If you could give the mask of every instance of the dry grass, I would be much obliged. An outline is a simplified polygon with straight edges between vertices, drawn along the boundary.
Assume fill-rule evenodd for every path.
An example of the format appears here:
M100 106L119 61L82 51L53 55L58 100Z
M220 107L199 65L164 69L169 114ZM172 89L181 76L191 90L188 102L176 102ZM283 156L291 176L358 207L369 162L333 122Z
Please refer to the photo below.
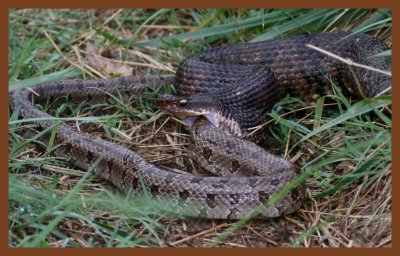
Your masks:
M305 166L315 159L323 163L336 154L344 157L326 164L307 179L307 199L299 210L290 216L268 220L252 220L241 227L217 245L223 247L269 247L273 246L298 247L391 247L391 176L390 151L390 127L376 114L367 114L340 123L339 127L334 127L296 145L304 135L301 130L289 127L283 122L271 122L267 127L272 135L267 144L267 149L290 160L299 167ZM206 247L236 222L217 220L181 220L141 211L136 203L132 205L109 184L96 177L85 177L83 184L75 193L70 207L64 206L53 211L52 197L57 199L64 198L80 183L86 173L71 166L61 159L55 159L34 144L23 145L25 141L17 135L22 131L31 130L30 125L10 125L10 173L15 174L15 179L10 179L10 190L17 193L10 198L9 207L10 231L9 246L41 246L56 247L127 246L150 247L156 246L179 247ZM40 41L39 47L34 52L35 59L59 58L50 65L63 67L71 65L82 71L82 75L88 79L108 77L115 71L123 70L135 74L143 74L173 71L180 60L193 51L204 49L204 45L193 42L167 44L162 47L132 47L131 43L119 45L105 35L106 40L97 34L92 23L87 23L94 28L77 33L70 31L74 25L81 22L76 15L65 11L42 12L43 16L51 15L53 24L49 27L30 10L15 10L10 15L10 20L23 28L9 31L13 37L25 40L31 38L33 32L23 25L30 22L37 23L40 31L35 40ZM68 123L80 130L121 144L143 155L146 160L172 172L184 170L196 174L204 174L191 159L188 149L188 133L186 127L178 120L159 113L154 100L158 92L149 92L147 96L137 97L122 105L102 106L99 114L124 115L124 119L99 121L95 123L72 121ZM204 16L201 24L194 24L192 10L180 10L173 14L160 15L149 22L145 22L156 11L97 10L94 16L97 30L121 38L131 38L135 41L144 41L170 34L194 31L223 21L204 11L196 14ZM287 98L275 107L273 113L280 117L312 130L317 128L346 111L346 101L339 100L309 107ZM65 108L63 115L81 117L94 115L94 110L85 106ZM361 173L355 173L365 161L381 159L383 164ZM21 65L19 74L10 72L12 82L32 76L31 71ZM261 31L247 30L243 33L234 34L233 39L253 38ZM137 16L139 27L124 26L127 14ZM391 39L387 30L378 28L373 32L384 39ZM334 187L352 174L359 175L344 187ZM242 10L231 10L237 20L250 14ZM87 55L87 45L96 45L99 54ZM382 134L386 136L367 147L368 140ZM60 38L57 29L72 33L69 38ZM348 23L356 28L360 20L354 21L349 18L338 24ZM28 62L41 66L40 70L47 74L46 63ZM51 231L44 232L53 222L57 216L61 216ZM316 124L317 109L322 110L322 119ZM32 239L37 233L44 234L40 242ZM383 113L390 115L390 109L385 108ZM333 188L334 192L318 197ZM348 156L355 152L361 153L356 157ZM13 60L10 70L16 69ZM366 12L366 19L374 13ZM319 158L325 153L328 158ZM227 39L215 40L220 43Z

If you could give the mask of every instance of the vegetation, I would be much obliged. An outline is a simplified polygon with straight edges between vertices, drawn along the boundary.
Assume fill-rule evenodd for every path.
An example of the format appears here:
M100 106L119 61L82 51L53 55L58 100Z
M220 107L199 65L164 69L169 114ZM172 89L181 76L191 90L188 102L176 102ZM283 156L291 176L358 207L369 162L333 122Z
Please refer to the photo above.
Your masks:
M157 210L157 205L119 193L108 183L71 165L63 159L51 156L52 145L46 149L39 147L38 141L44 132L35 132L35 126L20 119L16 113L9 112L9 247L201 247L212 246L235 247L268 247L272 246L303 247L391 247L391 96L385 96L371 100L354 101L343 96L339 90L334 90L334 94L320 98L315 104L309 105L297 99L286 98L277 104L269 115L273 118L265 127L272 134L268 149L301 167L308 190L308 199L297 213L279 219L230 221L184 220L168 216ZM391 44L391 10L335 9L173 9L149 10L138 9L104 10L37 10L20 9L9 11L9 91L48 81L77 77L96 79L121 75L128 75L173 73L178 63L191 54L213 46L241 42L265 40L299 34L344 30L355 32L367 32ZM93 107L82 104L77 106L66 103L55 105L51 102L39 107L60 117L71 117L66 122L84 131L111 140L141 153L146 159L166 169L196 171L187 151L188 136L184 125L161 114L158 110L154 100L159 92L150 90L147 95L134 95L130 101L117 101L115 105L100 104ZM101 116L92 117L95 108L102 108ZM21 136L27 131L33 134L27 138Z

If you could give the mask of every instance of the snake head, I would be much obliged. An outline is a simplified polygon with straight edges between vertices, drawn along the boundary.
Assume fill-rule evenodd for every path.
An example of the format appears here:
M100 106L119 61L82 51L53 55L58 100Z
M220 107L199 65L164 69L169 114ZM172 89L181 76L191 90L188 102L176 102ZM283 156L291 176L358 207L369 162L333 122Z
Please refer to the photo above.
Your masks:
M191 101L186 97L177 96L169 95L163 95L159 97L157 102L160 109L164 112L171 115L176 116L197 116L202 114L201 110L197 110L192 106L191 105Z
M191 125L198 117L203 116L207 118L213 125L218 126L219 121L217 117L221 116L221 105L211 97L207 95L196 95L184 97L184 96L163 95L159 97L157 102L160 109L167 114L180 117L184 117L186 122L191 126Z

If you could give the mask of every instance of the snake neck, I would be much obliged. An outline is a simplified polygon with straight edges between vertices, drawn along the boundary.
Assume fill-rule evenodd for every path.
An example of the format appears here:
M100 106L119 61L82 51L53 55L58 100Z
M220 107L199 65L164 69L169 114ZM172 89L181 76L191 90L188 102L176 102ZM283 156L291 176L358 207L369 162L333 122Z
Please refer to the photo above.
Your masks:
M227 111L227 109L223 107L219 109L214 111L211 111L207 114L203 116L210 121L213 125L217 127L228 131L235 136L239 137L240 138L245 138L248 133L246 129L240 125L238 121L231 112Z

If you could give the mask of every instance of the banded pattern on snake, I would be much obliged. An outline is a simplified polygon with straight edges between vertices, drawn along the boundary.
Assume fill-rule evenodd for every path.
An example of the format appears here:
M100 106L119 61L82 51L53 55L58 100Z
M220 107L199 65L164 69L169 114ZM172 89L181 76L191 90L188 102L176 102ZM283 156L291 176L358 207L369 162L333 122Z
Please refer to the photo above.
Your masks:
M43 128L57 126L56 141L59 145L55 154L66 157L79 168L87 169L101 157L100 162L95 169L96 173L124 192L135 191L139 194L146 190L161 202L167 197L175 210L190 216L207 218L238 219L255 210L265 217L275 217L292 213L302 204L304 197L304 185L299 186L288 193L280 202L268 207L263 204L297 175L298 169L285 160L270 154L252 142L243 139L260 140L263 136L251 136L247 129L265 122L266 114L275 103L287 94L300 97L309 101L329 91L332 82L358 95L358 83L367 97L372 97L391 86L391 80L389 76L361 68L351 67L304 45L312 44L345 58L349 58L358 63L386 70L391 70L391 59L373 56L390 48L383 42L365 34L350 35L344 32L295 37L260 42L217 47L197 54L181 62L175 75L155 76L139 76L87 81L77 79L53 82L35 87L36 96L28 89L14 91L10 98L12 108L26 118L42 118L33 122ZM160 107L167 112L187 117L192 126L191 137L194 152L202 166L219 175L231 175L227 177L203 177L167 172L147 162L138 154L119 145L77 131L64 123L58 124L49 115L36 108L32 103L32 97L39 101L50 97L70 95L74 101L104 97L104 101L111 99L103 92L129 94L139 92L151 85L164 86L170 83L174 84L179 95L161 97L159 101ZM194 119L200 115L206 117Z

